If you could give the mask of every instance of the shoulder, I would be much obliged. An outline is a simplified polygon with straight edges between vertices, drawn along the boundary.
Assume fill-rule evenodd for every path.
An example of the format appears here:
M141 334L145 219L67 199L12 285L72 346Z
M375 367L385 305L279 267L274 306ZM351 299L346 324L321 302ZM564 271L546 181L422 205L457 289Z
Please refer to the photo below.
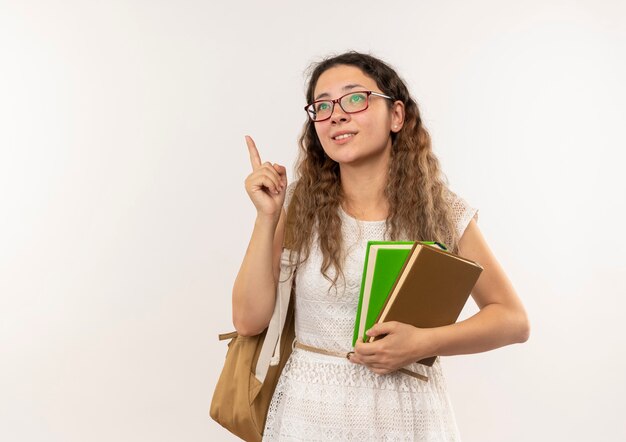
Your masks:
M447 187L446 192L446 200L450 206L453 220L459 237L461 237L472 219L476 222L478 221L478 209L476 208L465 199Z

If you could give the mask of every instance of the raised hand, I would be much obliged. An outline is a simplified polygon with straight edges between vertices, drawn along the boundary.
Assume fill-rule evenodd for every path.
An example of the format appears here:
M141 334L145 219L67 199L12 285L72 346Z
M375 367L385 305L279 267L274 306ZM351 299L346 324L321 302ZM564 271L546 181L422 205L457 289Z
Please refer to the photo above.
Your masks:
M278 219L284 202L287 183L286 168L276 163L266 162L262 163L258 150L253 140L249 135L245 137L249 153L252 172L245 180L245 188L259 215L276 217Z

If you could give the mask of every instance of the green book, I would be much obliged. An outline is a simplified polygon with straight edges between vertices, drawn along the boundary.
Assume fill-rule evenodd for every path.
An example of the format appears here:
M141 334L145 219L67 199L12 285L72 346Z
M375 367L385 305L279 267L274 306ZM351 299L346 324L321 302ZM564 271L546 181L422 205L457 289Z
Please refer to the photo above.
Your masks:
M377 317L384 305L391 290L411 251L414 241L368 241L355 323L352 346L354 346L359 338L364 342L369 338L364 334L375 324ZM446 246L430 241L422 241L423 244L437 245L445 251Z

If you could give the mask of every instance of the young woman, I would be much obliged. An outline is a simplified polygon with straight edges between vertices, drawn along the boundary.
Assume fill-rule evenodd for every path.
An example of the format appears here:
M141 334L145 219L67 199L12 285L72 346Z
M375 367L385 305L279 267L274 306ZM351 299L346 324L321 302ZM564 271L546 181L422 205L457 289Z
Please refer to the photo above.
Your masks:
M460 439L438 357L432 368L414 362L426 357L476 353L528 340L529 326L524 308L508 278L490 250L477 225L477 212L447 187L416 103L393 68L371 55L351 52L320 61L312 72L307 91L307 120L301 138L297 181L288 185L285 166L262 161L252 138L246 138L253 171L246 179L245 188L258 212L251 240L233 288L233 321L240 335L254 335L263 331L271 319L284 240L299 257L296 274L295 310L297 343L338 354L353 352L348 359L296 347L284 369L273 396L264 433L264 440L414 440L447 441ZM452 251L481 264L484 269L471 294L481 310L473 316L450 326L422 329L396 322L381 323L368 331L369 336L385 335L376 342L351 344L367 240L435 240L445 243ZM397 371L404 366L429 377L427 382Z

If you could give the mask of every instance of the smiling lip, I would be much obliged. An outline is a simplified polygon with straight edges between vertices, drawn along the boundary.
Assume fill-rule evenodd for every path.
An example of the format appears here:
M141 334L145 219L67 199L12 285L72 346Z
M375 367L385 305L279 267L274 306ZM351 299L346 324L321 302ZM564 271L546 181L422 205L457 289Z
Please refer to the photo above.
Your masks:
M331 138L336 144L344 144L350 141L356 134L357 133L346 131L342 131L344 132L339 132L333 135Z

